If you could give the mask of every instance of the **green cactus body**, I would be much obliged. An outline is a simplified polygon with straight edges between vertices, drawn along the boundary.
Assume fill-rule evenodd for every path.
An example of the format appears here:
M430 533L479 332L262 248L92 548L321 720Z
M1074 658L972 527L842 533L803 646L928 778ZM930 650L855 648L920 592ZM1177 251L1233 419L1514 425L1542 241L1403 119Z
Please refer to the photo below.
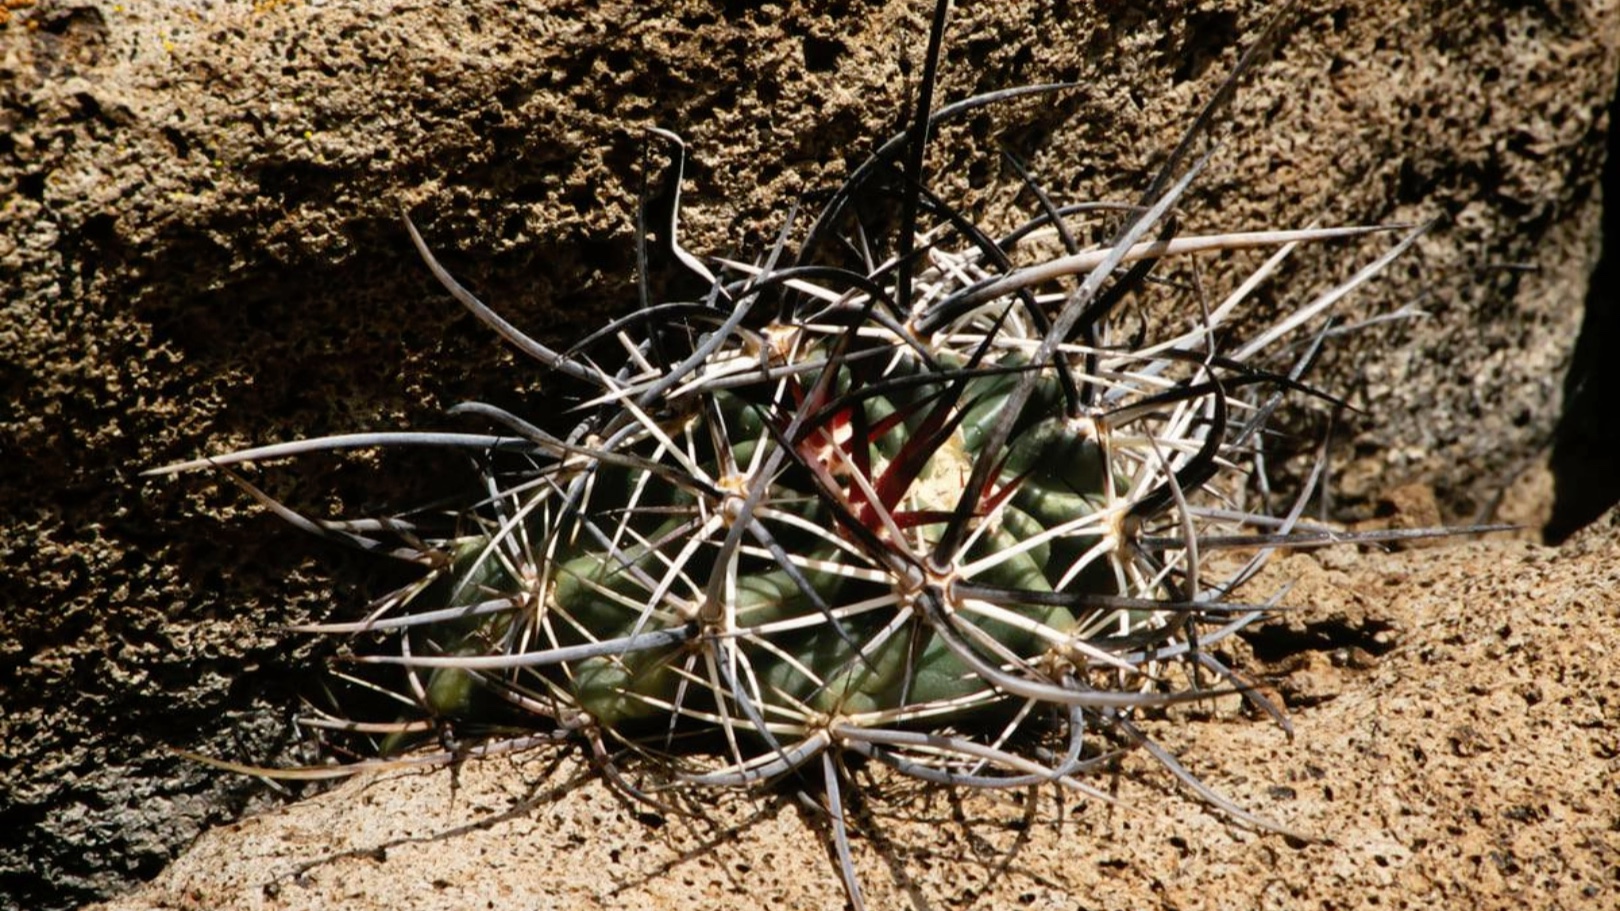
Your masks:
M466 627L448 653L484 651L527 634L560 649L696 624L704 635L733 636L741 659L717 687L698 650L685 643L564 662L548 678L599 724L610 728L659 718L681 709L706 717L742 714L729 688L744 687L767 720L797 730L811 717L954 718L1015 709L940 640L883 565L842 530L833 510L861 516L871 536L905 552L926 552L956 501L981 446L1017 379L1018 372L987 372L960 383L954 409L941 404L946 379L930 380L909 360L892 366L882 380L919 378L889 395L850 397L837 431L806 439L839 487L830 498L803 467L790 465L773 477L762 500L761 521L794 561L799 579L747 540L723 605L706 604L703 583L711 574L725 530L723 503L648 466L676 464L669 441L694 441L684 456L711 479L749 468L760 445L777 446L784 428L770 401L788 396L782 387L715 393L710 408L669 422L663 440L645 434L622 450L635 464L599 460L586 470L592 526L557 522L554 512L534 510L525 535L554 554L535 574L550 581L537 612L504 614ZM1050 416L1058 396L1055 379L1043 377L991 486L999 501L959 560L965 582L1017 591L1118 594L1118 582L1108 560L1094 556L1081 571L1070 571L1100 540L1100 527L1054 535L1049 530L1093 516L1104 505L1108 466L1103 444L1075 421ZM524 582L502 569L485 537L460 544L450 573L423 594L464 605L497 597L522 598ZM1017 623L975 616L971 622L1010 653L1035 661L1083 620L1064 606L1026 605L1014 612ZM955 417L960 422L903 476L891 477L911 436ZM429 691L447 714L467 697L467 672L440 671ZM862 511L868 492L888 483L898 530ZM840 390L860 389L862 380L841 375ZM849 427L868 427L866 440L855 439ZM868 446L864 470L854 450ZM800 380L799 397L814 382Z

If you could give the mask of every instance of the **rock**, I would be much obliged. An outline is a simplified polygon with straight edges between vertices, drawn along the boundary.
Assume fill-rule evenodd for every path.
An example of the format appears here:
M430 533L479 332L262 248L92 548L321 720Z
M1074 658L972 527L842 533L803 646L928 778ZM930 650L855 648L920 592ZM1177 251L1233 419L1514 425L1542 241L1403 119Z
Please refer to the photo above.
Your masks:
M322 647L274 633L275 626L353 608L375 567L352 564L282 527L218 479L140 480L139 470L181 458L305 434L444 423L442 408L467 398L516 403L551 389L447 299L416 260L397 217L406 208L453 272L516 323L545 338L570 340L634 301L632 212L649 125L679 130L693 148L682 242L693 251L753 254L772 239L790 205L835 182L903 117L922 11L897 2L682 5L667 13L644 4L297 2L158 4L44 0L8 3L0 28L0 383L11 408L0 414L0 509L9 530L0 552L8 584L0 646L1 829L25 833L0 847L0 898L22 907L68 908L152 876L204 826L238 815L258 788L172 756L167 745L260 762L294 762L301 753L286 720ZM1339 421L1338 489L1348 518L1363 519L1390 486L1427 483L1447 516L1469 516L1536 455L1551 429L1596 235L1596 186L1620 29L1611 5L1310 1L1233 105L1220 150L1187 207L1188 228L1252 228L1324 222L1439 221L1396 272L1345 303L1348 321L1412 304L1431 315L1343 339L1318 379L1366 411ZM1036 81L1072 78L1082 87L1055 100L1019 102L943 130L930 166L939 186L990 224L1008 224L1033 205L996 152L1007 147L1060 199L1133 199L1272 11L1263 3L1073 4L1051 0L963 8L951 28L943 97ZM326 514L346 503L409 502L443 466L363 457L305 462L261 479L277 493ZM1368 247L1302 253L1274 304L1284 309L1372 256Z
M1299 841L1238 830L1195 802L1146 757L1134 757L1107 789L1121 802L1116 808L1052 791L951 793L861 772L868 794L852 847L870 907L907 907L908 894L920 894L929 908L1172 907L1176 908L1337 907L1600 908L1614 905L1620 861L1620 799L1615 780L1620 666L1608 658L1620 642L1620 526L1588 531L1574 549L1554 553L1525 542L1496 542L1353 558L1337 599L1328 587L1314 590L1328 612L1354 593L1380 593L1380 620L1397 634L1373 666L1346 665L1341 692L1293 711L1294 738L1253 719L1182 721L1158 732L1200 777L1235 800L1309 837ZM515 757L469 761L456 772L395 772L358 779L326 794L211 831L151 885L98 911L285 909L551 908L820 909L841 907L841 888L822 820L786 795L662 794L674 809L662 814L613 792L573 751L542 749ZM1274 681L1284 692L1295 685L1291 675Z
M1620 344L1620 226L1620 209L1610 205L1603 212L1601 231L1604 241L1603 253L1592 273L1586 295L1582 325L1564 382L1565 403L1555 433L1549 466L1554 474L1556 494L1550 516L1543 529L1544 541L1555 545L1610 510L1620 499L1620 424L1613 419L1615 401L1620 398L1620 364L1606 356ZM1601 194L1611 200L1620 197L1620 156L1610 155L1605 162ZM1610 108L1610 149L1616 148L1614 118L1616 101Z

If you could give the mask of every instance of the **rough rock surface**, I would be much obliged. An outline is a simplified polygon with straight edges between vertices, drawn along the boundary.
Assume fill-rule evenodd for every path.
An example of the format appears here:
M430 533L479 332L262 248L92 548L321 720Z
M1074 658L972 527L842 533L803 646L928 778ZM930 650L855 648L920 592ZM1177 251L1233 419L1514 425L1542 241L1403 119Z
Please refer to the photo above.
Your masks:
M203 452L323 432L439 423L444 405L471 397L511 404L542 390L540 380L449 302L416 261L397 219L406 207L455 273L522 327L565 340L632 299L633 208L647 125L678 129L695 150L683 215L686 246L697 251L753 251L774 234L790 202L837 181L900 117L923 10L902 2L669 3L113 2L106 0L9 0L0 6L0 402L0 570L7 580L0 639L0 831L23 833L0 844L0 904L65 908L152 876L202 828L241 811L254 787L170 756L166 744L271 763L292 758L285 719L316 655L272 630L352 602L366 572L281 527L214 479L141 481L139 469ZM1557 412L1559 384L1592 254L1604 110L1614 85L1619 23L1611 2L1308 2L1233 108L1222 148L1187 209L1191 228L1440 219L1397 272L1348 303L1348 318L1414 303L1432 316L1345 340L1320 377L1368 412L1340 425L1339 490L1353 518L1407 480L1433 485L1448 516L1471 516L1538 455ZM1271 3L1031 3L973 4L952 25L944 97L1026 82L1072 78L1084 87L1056 101L1017 103L944 131L930 166L950 195L995 225L1032 206L994 150L1008 147L1061 199L1132 199L1270 13ZM308 463L266 479L275 492L318 510L398 499L435 466L357 459ZM1303 294L1365 260L1366 250L1301 255L1286 284Z
M854 856L872 908L1157 908L1176 909L1333 908L1606 909L1620 903L1620 663L1620 525L1591 530L1562 552L1513 541L1399 553L1293 558L1283 570L1301 582L1294 594L1317 606L1308 619L1318 639L1270 668L1295 709L1292 741L1265 723L1223 714L1158 724L1161 735L1208 784L1317 842L1237 831L1166 785L1169 776L1145 759L1130 763L1111 789L1122 805L1113 808L1052 793L954 794L862 774L872 792L858 825ZM151 886L101 911L528 907L561 909L837 909L844 903L822 823L789 799L704 798L694 817L655 813L617 796L574 755L542 750L519 758L474 761L451 773L390 773L209 832Z

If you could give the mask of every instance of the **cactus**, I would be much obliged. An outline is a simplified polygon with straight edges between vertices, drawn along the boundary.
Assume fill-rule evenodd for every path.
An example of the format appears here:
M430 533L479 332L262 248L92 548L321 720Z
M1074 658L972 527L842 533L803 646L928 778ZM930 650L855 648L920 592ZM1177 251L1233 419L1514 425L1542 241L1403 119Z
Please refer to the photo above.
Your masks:
M1197 781L1135 724L1150 709L1239 691L1281 720L1281 712L1211 651L1266 610L1233 598L1276 548L1319 544L1334 536L1300 523L1300 501L1276 518L1246 493L1267 420L1283 393L1315 394L1300 382L1323 339L1321 314L1412 243L1414 230L1338 287L1301 304L1285 321L1236 347L1216 342L1254 290L1297 244L1355 237L1388 228L1342 228L1176 237L1172 211L1203 165L1178 152L1140 205L1043 207L1023 227L992 237L922 187L919 150L931 125L1035 87L973 98L928 113L942 17L938 15L916 125L885 145L834 194L791 260L781 240L760 265L695 257L670 240L675 255L711 284L706 300L648 305L560 353L522 334L446 274L408 219L407 230L435 275L471 311L536 360L595 391L565 433L477 402L454 409L496 428L484 433L365 433L270 446L163 468L220 467L348 447L429 446L464 451L476 462L485 496L456 510L342 522L307 520L237 479L274 509L312 530L425 566L422 577L377 599L364 620L304 627L307 632L366 636L387 648L357 649L353 663L398 666L413 717L397 723L316 722L391 735L384 748L402 747L438 719L464 719L503 705L545 732L588 739L613 768L629 752L692 785L753 786L819 768L846 889L858 908L840 794L842 760L853 753L937 784L1009 788L1047 782L1095 796L1085 773L1129 749L1144 748L1202 797L1239 820L1275 828ZM1168 258L1243 248L1277 249L1260 270L1218 304L1145 281ZM1201 317L1187 330L1152 339L1127 337L1117 313L1127 295L1158 295ZM887 194L902 199L901 229L889 245L870 235L854 203ZM1074 241L1079 220L1102 217L1118 224L1112 242L1088 249ZM1203 559L1219 547L1249 547L1249 559L1217 578ZM680 139L658 131L682 161ZM856 254L826 252L842 238Z

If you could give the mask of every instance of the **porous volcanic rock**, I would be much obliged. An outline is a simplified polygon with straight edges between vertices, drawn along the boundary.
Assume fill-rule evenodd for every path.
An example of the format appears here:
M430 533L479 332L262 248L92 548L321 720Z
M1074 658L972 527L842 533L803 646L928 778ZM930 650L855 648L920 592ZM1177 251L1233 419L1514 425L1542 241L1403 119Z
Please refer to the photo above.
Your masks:
M199 831L269 797L255 784L177 758L168 746L273 764L300 758L287 721L321 649L273 629L354 606L371 572L281 526L220 478L140 479L143 467L250 444L355 429L444 426L443 408L459 400L544 403L549 382L451 303L416 260L398 219L407 209L452 270L515 323L548 340L572 339L635 301L633 209L652 125L678 130L693 148L683 219L685 247L750 257L775 235L790 205L834 184L902 119L927 10L894 0L755 3L509 2L9 0L0 5L0 344L0 564L7 582L0 640L0 832L0 905L69 908L155 876ZM1394 272L1345 304L1348 321L1410 305L1429 314L1341 340L1317 379L1362 409L1337 422L1336 489L1347 518L1363 519L1396 484L1429 484L1447 516L1471 518L1540 454L1557 414L1560 382L1596 240L1597 184L1620 30L1614 3L1306 0L1214 132L1222 145L1186 207L1188 229L1437 221ZM1035 81L1074 80L1075 91L974 115L942 131L928 162L935 184L986 224L1007 225L1034 205L998 152L1017 154L1058 199L1132 199L1279 4L1182 0L1143 5L1035 0L964 6L950 28L942 98ZM322 514L419 495L441 466L428 459L360 457L309 462L263 478L272 491ZM1302 253L1270 304L1282 309L1366 261L1367 248ZM671 280L670 263L655 263L655 285Z
M857 777L870 795L858 817L854 856L872 908L1188 909L1333 908L1606 909L1620 899L1620 729L1620 665L1610 659L1620 642L1620 524L1591 529L1561 552L1522 542L1488 542L1399 553L1294 557L1282 568L1336 630L1289 652L1266 673L1294 704L1292 740L1265 723L1225 713L1160 722L1154 729L1199 776L1240 803L1307 837L1298 841L1236 829L1170 785L1170 776L1142 756L1108 784L1115 808L1046 789L1009 793L936 791L868 772ZM314 909L341 907L355 911L490 907L585 909L837 909L844 902L823 819L785 796L756 800L710 793L663 815L613 792L575 753L541 750L513 759L470 761L457 773L387 773L208 833L151 886L100 911Z

